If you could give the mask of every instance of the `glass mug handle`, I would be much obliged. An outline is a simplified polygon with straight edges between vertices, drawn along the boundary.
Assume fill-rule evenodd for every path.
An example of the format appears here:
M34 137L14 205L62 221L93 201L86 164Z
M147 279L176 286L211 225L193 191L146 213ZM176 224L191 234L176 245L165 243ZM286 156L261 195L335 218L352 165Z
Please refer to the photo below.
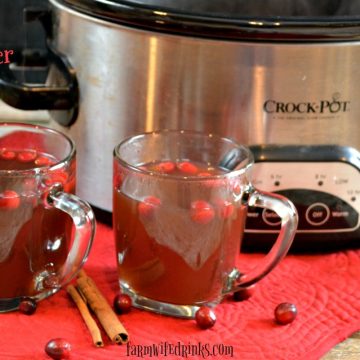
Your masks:
M96 227L94 214L89 204L75 195L68 193L62 191L62 186L56 183L50 190L46 199L47 206L56 208L68 214L72 219L75 226L74 239L66 260L59 274L56 274L56 281L52 284L48 284L48 287L58 288L69 282L78 272L86 261L90 251L95 232L95 227Z
M248 206L258 207L274 211L281 219L281 228L278 237L267 255L262 259L261 263L248 273L244 274L240 273L240 277L238 270L235 270L237 274L237 279L231 288L228 292L233 292L251 285L259 281L271 271L286 255L292 243L297 227L298 221L298 217L296 209L292 202L280 195L266 192L252 188L245 193L249 196L248 197L246 202Z

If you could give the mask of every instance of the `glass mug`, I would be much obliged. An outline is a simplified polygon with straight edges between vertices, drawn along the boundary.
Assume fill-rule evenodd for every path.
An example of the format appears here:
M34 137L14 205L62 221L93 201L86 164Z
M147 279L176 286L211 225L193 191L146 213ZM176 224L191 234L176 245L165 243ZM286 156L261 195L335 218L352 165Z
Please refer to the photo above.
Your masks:
M95 229L94 215L89 205L75 196L75 170L76 164L74 143L62 133L43 127L28 124L12 123L0 123L0 295L0 313L17 309L22 299L30 297L38 301L54 293L73 278L86 260L91 247Z
M120 290L132 297L134 306L164 314L181 317L193 317L200 305L213 306L221 301L224 295L254 284L270 272L287 253L296 231L298 218L294 205L283 196L263 192L254 188L249 179L253 158L249 149L231 140L213 135L189 131L166 130L142 134L124 140L114 149L113 219ZM261 207L275 212L281 217L281 227L278 237L271 250L255 268L244 275L234 266L240 250L248 206Z

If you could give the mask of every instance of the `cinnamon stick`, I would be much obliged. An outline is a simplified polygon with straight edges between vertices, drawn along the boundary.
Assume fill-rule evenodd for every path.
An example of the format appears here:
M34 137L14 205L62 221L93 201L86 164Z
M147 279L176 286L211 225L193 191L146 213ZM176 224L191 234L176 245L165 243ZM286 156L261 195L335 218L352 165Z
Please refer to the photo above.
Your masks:
M78 278L83 277L87 277L88 276L84 270L82 269L78 272L77 276Z
M77 279L77 285L81 292L85 297L87 301L88 305L93 311L97 317L104 329L107 334L112 341L118 344L123 344L128 342L129 338L128 334L126 330L116 315L107 301L101 293L92 279L83 271L82 271Z
M77 290L73 285L67 285L67 291L73 300L77 307L86 325L90 332L93 342L96 347L103 347L104 345L101 335L100 329L98 327L95 321L92 317L89 311L87 304Z

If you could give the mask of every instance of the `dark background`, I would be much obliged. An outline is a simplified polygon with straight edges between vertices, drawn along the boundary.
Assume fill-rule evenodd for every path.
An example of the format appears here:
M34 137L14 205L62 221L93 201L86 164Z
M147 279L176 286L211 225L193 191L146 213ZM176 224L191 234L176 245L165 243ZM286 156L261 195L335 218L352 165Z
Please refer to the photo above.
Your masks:
M25 7L47 7L47 0L0 0L0 49L7 49L34 48L44 48L44 39L43 32L38 22L29 23L25 23L23 19L23 11Z

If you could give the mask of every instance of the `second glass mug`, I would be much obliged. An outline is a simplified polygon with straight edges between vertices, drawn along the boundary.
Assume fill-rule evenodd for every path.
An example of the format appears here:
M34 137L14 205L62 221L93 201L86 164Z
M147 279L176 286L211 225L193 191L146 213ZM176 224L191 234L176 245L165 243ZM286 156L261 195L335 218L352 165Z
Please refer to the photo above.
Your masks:
M23 298L31 298L37 301L41 300L57 291L74 277L86 260L92 244L95 230L94 214L88 204L74 195L76 182L76 173L75 145L71 139L58 131L35 125L16 123L0 123L0 297L0 313L17 309Z
M249 149L231 140L210 134L188 131L165 130L141 134L124 140L114 149L114 178L113 217L120 290L132 297L134 306L164 314L181 317L192 317L201 305L213 306L220 302L225 295L256 283L271 271L287 253L295 234L298 220L296 209L290 201L282 196L261 191L253 187L250 180L250 172L253 165L253 158ZM271 250L255 268L244 274L234 266L240 250L248 206L252 206L273 210L281 219L281 227L278 237Z

